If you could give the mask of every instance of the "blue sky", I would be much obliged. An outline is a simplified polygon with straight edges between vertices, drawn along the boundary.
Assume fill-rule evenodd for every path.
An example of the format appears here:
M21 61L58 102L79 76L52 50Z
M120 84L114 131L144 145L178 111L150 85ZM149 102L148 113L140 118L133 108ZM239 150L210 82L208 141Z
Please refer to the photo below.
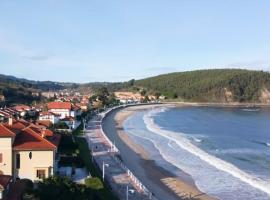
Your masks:
M0 73L36 80L70 81L75 82L108 81L122 81L134 78L138 79L159 74L177 71L183 71L208 68L245 68L261 70L270 70L270 1L254 0L135 0L106 0L86 1L78 0L74 1L68 0L34 0L16 1L2 0L0 4Z

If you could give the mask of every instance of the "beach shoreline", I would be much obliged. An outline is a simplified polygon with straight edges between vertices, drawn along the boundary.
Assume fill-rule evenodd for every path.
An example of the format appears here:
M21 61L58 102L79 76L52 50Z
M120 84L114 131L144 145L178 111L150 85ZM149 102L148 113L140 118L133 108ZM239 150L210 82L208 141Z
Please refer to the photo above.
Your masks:
M204 200L213 200L216 199L200 191L196 186L191 176L182 171L181 176L177 176L171 172L157 165L155 161L151 159L148 152L140 145L132 141L132 140L124 130L123 126L126 119L138 111L152 108L157 107L161 107L182 106L186 105L177 105L170 103L167 104L145 105L132 106L120 109L117 109L108 114L105 118L103 124L103 129L106 134L112 141L116 143L117 148L120 150L123 161L133 172L151 192L152 192L160 199L168 199L172 200L177 199L183 199L192 197L197 199Z
M218 107L222 108L227 107L232 107L232 108L236 107L240 108L265 107L267 108L270 107L270 104L268 103L247 103L233 102L227 103L229 102L224 103L214 102L186 102L164 101L165 102L161 102L161 104L166 105L171 105L183 107L184 106L202 107Z

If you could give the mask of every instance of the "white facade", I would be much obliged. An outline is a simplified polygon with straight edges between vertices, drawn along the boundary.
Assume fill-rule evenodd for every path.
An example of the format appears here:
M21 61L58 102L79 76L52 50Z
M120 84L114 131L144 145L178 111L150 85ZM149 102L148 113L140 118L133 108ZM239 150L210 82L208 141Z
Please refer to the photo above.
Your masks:
M55 124L59 122L59 117L57 115L53 114L47 114L45 115L40 115L39 118L40 121L49 121L53 124Z
M2 157L2 161L0 163L0 170L4 175L8 175L12 176L12 142L13 142L11 137L2 137L4 138L0 138L0 153Z
M52 149L51 151L47 150L49 151L14 151L13 161L14 163L14 177L18 177L22 179L25 178L34 181L42 180L41 179L38 175L38 170L43 171L44 169L45 175L44 179L54 174L55 159L55 153ZM16 157L17 154L21 155L20 156L20 164L19 168L17 168ZM31 158L30 156L31 153Z
M72 116L71 115L71 111L68 109L51 109L48 111L56 114L59 114L61 116L58 118L62 119L68 117Z

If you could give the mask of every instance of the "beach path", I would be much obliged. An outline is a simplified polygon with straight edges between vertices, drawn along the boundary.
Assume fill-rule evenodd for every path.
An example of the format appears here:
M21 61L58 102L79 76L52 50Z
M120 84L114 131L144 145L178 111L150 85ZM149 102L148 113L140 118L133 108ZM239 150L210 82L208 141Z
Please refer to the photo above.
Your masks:
M89 145L90 152L93 156L93 162L102 170L104 167L105 175L105 180L108 182L112 189L117 195L121 199L127 199L127 195L129 200L141 199L139 200L149 199L149 194L144 193L140 188L136 186L133 178L127 172L127 170L116 157L116 153L112 151L111 145L108 140L104 136L101 130L101 117L96 115L93 119L88 122L85 133L85 137Z

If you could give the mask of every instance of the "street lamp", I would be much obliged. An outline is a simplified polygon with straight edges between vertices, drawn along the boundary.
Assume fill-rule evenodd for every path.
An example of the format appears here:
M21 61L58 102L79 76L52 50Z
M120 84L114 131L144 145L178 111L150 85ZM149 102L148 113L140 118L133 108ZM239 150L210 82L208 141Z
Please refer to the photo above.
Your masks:
M129 189L129 186L127 184L126 191L126 200L130 199L129 198L129 191L132 195L135 191L133 189Z
M109 164L104 163L104 162L103 160L102 169L102 177L104 182L105 176L105 167L109 167Z

